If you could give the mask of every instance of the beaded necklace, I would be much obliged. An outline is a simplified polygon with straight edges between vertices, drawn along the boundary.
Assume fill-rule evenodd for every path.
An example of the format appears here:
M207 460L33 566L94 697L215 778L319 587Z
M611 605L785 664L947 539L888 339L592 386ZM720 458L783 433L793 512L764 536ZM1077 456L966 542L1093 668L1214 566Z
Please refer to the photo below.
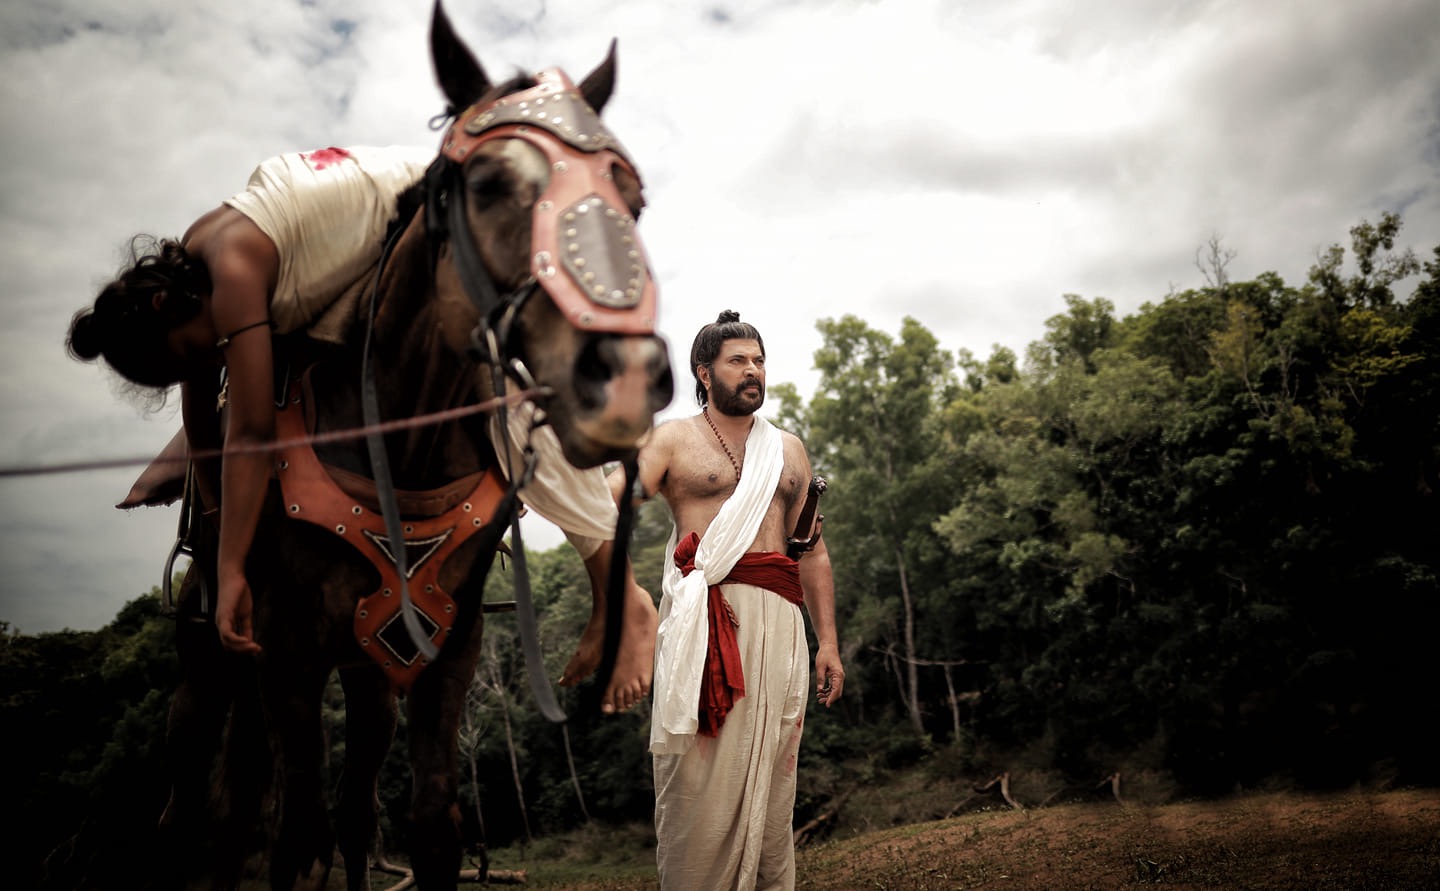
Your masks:
M702 411L706 421L733 467L736 473L738 483L741 477L741 469L739 464L736 460L728 445L711 418L708 413L708 405Z

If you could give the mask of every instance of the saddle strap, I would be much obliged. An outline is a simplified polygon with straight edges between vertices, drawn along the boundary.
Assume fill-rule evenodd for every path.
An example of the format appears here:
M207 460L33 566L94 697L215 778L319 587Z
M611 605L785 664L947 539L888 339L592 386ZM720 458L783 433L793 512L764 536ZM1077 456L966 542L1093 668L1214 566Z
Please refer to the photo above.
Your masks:
M305 439L307 431L301 386L297 380L276 419L277 437L287 444L278 451L276 469L287 515L332 531L373 564L381 579L380 587L357 603L353 628L361 649L383 668L397 690L407 691L428 663L404 623L400 593L402 581L397 558L402 553L415 613L434 648L439 649L454 626L457 609L455 601L438 578L446 560L475 533L491 523L507 490L503 476L493 467L432 493L397 492L397 501L409 507L426 506L432 510L402 518L403 542L393 543L374 498L374 484L355 474L323 464Z

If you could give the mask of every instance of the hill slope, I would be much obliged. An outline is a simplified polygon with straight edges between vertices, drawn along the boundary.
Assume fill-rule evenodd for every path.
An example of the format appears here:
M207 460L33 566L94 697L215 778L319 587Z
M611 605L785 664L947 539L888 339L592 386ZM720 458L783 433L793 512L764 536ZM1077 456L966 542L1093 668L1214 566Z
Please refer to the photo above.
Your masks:
M1013 889L1110 889L1159 885L1173 889L1361 889L1418 891L1440 887L1440 792L1428 790L1315 797L1276 794L1219 802L1173 804L1152 808L1097 804L1065 805L1035 810L983 813L889 830L802 851L802 887L813 889L948 889L990 887Z
M875 831L804 847L798 853L798 888L814 891L949 891L992 887L1009 891L1099 891L1156 886L1172 889L1242 889L1246 891L1433 891L1440 886L1440 790L1403 790L1380 793L1352 793L1323 796L1280 793L1249 796L1225 801L1123 807L1114 803L1069 804L1023 811L989 811ZM615 863L613 850L605 867L530 858L528 887L577 891L646 891L657 888L650 851L637 852L627 865Z

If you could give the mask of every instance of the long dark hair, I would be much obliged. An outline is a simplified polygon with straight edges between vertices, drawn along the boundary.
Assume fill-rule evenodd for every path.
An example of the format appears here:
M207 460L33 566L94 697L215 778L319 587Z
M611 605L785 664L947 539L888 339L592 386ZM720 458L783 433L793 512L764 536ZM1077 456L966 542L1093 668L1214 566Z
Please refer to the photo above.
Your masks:
M171 330L195 317L202 310L201 296L211 291L210 277L203 261L190 255L177 240L138 235L130 243L130 259L113 281L103 286L92 307L80 310L73 316L67 339L67 349L74 358L89 362L101 356L120 376L142 387L164 389L182 380L186 374L182 360L171 351L166 339Z
M708 395L699 377L698 370L701 366L710 367L717 357L724 341L731 339L754 339L759 345L763 357L765 349L763 339L753 325L739 321L739 313L731 310L725 310L718 315L716 321L701 327L693 342L690 357L690 367L696 382L695 391L698 404L703 407L708 403Z

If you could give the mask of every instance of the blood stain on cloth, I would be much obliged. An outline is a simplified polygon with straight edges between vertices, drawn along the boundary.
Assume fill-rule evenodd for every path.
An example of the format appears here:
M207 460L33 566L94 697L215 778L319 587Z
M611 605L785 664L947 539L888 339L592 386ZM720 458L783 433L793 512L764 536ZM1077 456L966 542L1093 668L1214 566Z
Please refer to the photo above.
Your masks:
M344 149L333 146L312 151L304 155L305 160L313 166L316 171L322 170L331 165L336 164L351 157L351 153Z
M803 714L796 722L794 731L786 742L785 766L784 770L785 774L793 774L797 770L799 745L803 729Z

